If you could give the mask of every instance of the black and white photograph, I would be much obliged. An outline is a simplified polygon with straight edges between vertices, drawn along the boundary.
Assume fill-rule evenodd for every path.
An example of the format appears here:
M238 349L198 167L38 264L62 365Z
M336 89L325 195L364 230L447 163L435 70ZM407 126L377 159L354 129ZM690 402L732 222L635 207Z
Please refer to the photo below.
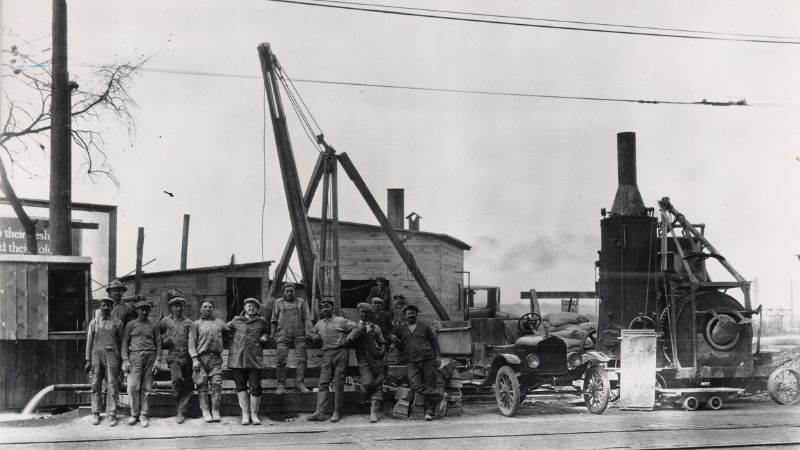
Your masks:
M758 1L396 0L0 0L0 448L226 448L647 449L800 447L800 3L790 0Z

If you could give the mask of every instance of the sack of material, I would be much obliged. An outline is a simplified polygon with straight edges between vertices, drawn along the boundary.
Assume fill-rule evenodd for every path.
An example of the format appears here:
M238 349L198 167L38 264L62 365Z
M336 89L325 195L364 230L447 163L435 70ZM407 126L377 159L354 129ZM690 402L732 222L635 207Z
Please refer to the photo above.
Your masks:
M554 326L560 326L570 324L578 324L578 314L570 312L555 312L553 313L549 313L544 316L543 320L549 322Z

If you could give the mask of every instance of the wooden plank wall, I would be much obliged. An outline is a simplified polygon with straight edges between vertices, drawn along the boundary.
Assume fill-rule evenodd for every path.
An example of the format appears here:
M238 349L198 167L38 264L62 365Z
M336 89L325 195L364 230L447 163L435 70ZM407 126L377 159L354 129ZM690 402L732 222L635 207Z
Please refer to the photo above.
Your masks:
M408 272L399 255L383 231L372 227L347 224L340 224L339 234L340 250L340 272L343 280L370 280L380 275L386 276L393 296L401 294L406 297L406 303L411 303L420 307L421 320L431 321L439 319L414 279ZM463 270L463 250L434 236L400 231L399 235L409 237L405 242L406 248L413 254L418 266L452 319L461 318L458 308L458 285L462 283L460 274L452 273L456 270ZM311 227L317 241L320 242L320 221L312 221ZM343 291L342 296L346 297L347 293Z
M48 340L48 301L47 294L48 268L46 264L30 263L2 262L0 266L0 340L22 340L31 339Z

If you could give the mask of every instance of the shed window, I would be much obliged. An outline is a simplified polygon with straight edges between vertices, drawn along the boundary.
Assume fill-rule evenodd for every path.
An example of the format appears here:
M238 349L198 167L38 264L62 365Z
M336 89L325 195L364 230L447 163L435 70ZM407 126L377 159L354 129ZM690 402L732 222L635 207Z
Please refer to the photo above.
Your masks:
M87 272L82 269L59 268L51 266L49 271L48 292L48 313L49 331L53 332L76 331L85 331L86 313L86 294Z
M375 280L366 279L362 280L341 280L341 308L356 308L357 304L361 302L368 302L371 288L375 286L376 284Z

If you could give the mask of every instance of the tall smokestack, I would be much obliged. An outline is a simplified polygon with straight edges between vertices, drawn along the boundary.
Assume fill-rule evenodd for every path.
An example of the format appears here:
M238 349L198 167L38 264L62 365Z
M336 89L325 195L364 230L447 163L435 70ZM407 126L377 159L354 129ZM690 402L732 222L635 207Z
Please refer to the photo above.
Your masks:
M400 188L392 189L387 189L387 217L392 227L402 229L404 228L404 189Z
M636 162L636 136L634 132L622 132L617 134L618 178L618 187L610 214L612 216L640 216L646 214L646 209L637 185Z

